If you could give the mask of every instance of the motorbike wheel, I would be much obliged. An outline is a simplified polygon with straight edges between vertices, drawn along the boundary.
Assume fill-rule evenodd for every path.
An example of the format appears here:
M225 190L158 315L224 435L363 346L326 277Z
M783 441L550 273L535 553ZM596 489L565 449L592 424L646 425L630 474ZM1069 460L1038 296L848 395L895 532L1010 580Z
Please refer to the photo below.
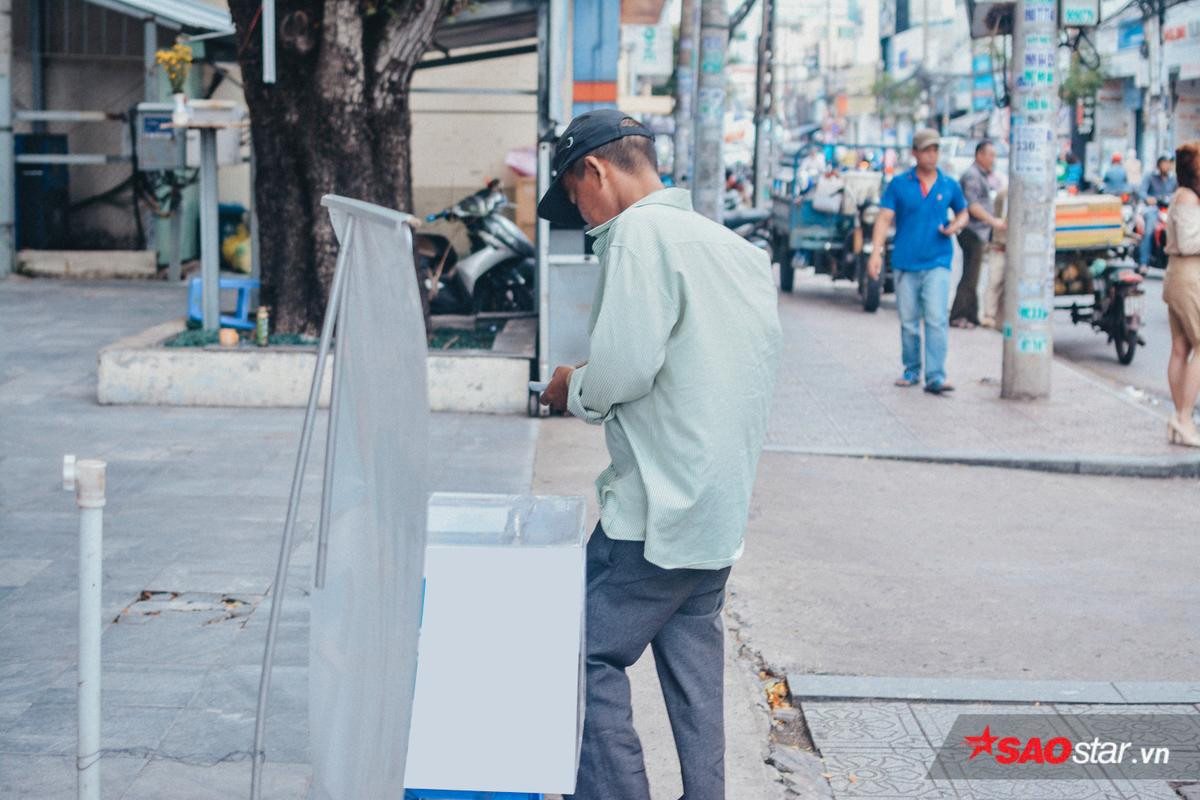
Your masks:
M1138 335L1136 331L1130 330L1123 324L1120 335L1114 336L1114 343L1119 363L1123 365L1128 365L1133 361L1138 344Z
M860 253L856 258L856 276L860 298L865 312L874 313L879 307L882 290L882 277L871 279L867 271L867 259L865 255Z

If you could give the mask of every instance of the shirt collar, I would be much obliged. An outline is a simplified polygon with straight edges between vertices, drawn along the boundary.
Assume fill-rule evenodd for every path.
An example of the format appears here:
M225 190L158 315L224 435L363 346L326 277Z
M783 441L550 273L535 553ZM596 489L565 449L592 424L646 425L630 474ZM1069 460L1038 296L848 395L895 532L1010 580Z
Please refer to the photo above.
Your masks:
M689 211L693 210L692 199L690 191L686 189L675 187L667 187L648 194L609 220L587 231L587 235L594 238L593 253L599 257L603 255L610 243L612 225L633 208L650 205L665 205Z

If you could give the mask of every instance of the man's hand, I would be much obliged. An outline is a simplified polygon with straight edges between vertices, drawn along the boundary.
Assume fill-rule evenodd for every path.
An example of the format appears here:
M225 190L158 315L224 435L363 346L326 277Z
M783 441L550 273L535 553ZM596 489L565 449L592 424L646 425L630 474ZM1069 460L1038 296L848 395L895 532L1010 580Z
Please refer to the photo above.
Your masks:
M994 231L1001 232L1007 231L1008 228L1006 219L997 217L992 217L991 226Z
M878 279L882 271L883 261L882 255L878 249L874 249L868 259L867 268L868 276L873 280Z
M567 366L559 366L555 370L545 391L539 397L541 404L550 406L550 410L561 413L567 410L568 385L575 368Z

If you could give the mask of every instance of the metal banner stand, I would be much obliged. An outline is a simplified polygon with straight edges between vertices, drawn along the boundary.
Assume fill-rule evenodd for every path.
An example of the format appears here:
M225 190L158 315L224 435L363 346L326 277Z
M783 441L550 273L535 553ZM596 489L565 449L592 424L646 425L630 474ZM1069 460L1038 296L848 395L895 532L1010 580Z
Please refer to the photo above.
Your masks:
M346 346L340 322L346 310L346 287L349 269L348 261L355 238L357 219L363 219L397 228L407 223L411 215L328 194L322 200L322 206L346 212L346 223L339 235L339 251L317 353L317 358L295 464L279 557L271 592L273 601L271 608L258 696L253 750L251 799L256 800L261 797L262 776L265 759L264 745L268 696L280 617L304 477L330 344L336 325L338 332L332 382L337 387L339 369ZM330 417L324 471L316 571L317 588L324 586L331 495L330 488L334 462L335 419L333 404L337 395L331 396Z

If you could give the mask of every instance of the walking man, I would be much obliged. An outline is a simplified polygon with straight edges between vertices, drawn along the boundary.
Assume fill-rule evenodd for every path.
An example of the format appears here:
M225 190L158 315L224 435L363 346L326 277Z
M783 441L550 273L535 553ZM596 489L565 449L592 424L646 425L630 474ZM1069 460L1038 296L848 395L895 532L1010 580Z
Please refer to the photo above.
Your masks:
M894 219L896 227L892 256L901 329L903 375L895 381L897 386L908 387L920 383L922 371L921 324L924 320L924 375L926 392L939 395L954 390L946 379L945 364L948 341L949 278L953 251L951 239L966 227L968 216L966 203L958 183L944 175L937 166L940 147L939 135L935 130L925 129L914 134L912 150L917 166L891 180L883 194L879 216L873 231L873 248L868 263L868 272L873 279L880 275L886 238Z
M996 216L993 199L995 177L993 171L996 155L995 146L985 139L976 146L974 161L964 172L959 182L967 205L970 222L957 237L963 254L963 270L950 312L950 326L972 329L980 324L979 311L978 282L985 251L994 231L1003 231L1006 226L1005 220Z
M555 179L539 203L538 215L563 225L587 224L602 268L589 318L589 362L579 367L558 366L541 400L555 410L566 410L589 423L603 425L611 463L596 480L601 517L587 545L586 710L575 800L650 800L641 745L633 727L628 669L651 646L674 736L687 800L724 800L723 629L720 615L730 566L740 557L757 462L762 448L782 338L774 282L766 254L726 228L694 212L688 190L662 187L650 130L615 109L603 109L577 116L559 139L554 157Z
M1161 156L1157 159L1156 171L1148 175L1143 179L1140 189L1140 193L1145 206L1143 214L1144 230L1138 249L1138 264L1143 266L1149 263L1152 250L1154 232L1158 222L1158 202L1169 202L1177 188L1177 183L1173 171L1173 160L1167 156Z

